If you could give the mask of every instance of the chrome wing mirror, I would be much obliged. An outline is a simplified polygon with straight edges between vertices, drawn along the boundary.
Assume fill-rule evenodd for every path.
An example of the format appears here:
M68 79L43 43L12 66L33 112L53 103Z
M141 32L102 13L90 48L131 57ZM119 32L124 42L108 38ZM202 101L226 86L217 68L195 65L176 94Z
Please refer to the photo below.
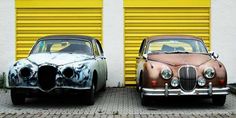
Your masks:
M219 58L219 54L213 51L211 51L210 54L214 59L218 59Z
M147 54L143 54L143 58L146 59L147 59L148 55Z

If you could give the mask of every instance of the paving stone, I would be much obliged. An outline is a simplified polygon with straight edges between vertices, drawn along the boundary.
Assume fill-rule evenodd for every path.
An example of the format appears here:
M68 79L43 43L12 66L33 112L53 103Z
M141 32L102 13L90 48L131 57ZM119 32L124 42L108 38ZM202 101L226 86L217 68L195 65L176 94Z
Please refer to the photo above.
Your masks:
M47 98L27 99L26 104L17 106L12 105L9 91L0 90L0 118L11 117L23 118L34 117L38 117L43 118L48 117L52 118L56 117L67 118L93 118L91 117L100 118L159 118L169 118L167 117L176 118L180 117L183 118L203 118L208 117L223 118L227 117L236 118L236 95L232 94L228 95L226 102L224 107L218 107L211 104L211 99L193 98L186 97L176 98L166 98L160 97L151 99L151 104L148 106L141 106L140 99L139 95L134 88L108 88L105 92L101 92L96 95L96 101L94 106L88 106L83 104L82 100L76 99L72 97L54 98Z

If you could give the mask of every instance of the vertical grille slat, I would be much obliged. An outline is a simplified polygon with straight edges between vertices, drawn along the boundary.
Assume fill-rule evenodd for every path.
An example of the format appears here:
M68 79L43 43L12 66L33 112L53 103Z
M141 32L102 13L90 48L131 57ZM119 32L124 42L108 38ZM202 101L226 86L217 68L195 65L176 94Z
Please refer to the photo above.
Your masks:
M194 67L188 66L183 66L185 67L181 67L179 71L180 83L181 86L183 90L188 91L190 91L194 89L196 85L196 71Z

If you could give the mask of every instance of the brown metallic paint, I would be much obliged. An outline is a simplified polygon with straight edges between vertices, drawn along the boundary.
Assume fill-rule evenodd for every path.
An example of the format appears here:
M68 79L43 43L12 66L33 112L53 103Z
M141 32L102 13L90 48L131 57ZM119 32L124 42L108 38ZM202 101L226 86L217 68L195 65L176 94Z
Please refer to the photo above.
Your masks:
M169 86L171 88L170 84L171 80L172 79L166 80L163 79L160 74L162 69L166 67L168 67L172 70L173 74L173 77L178 77L178 71L180 67L186 65L190 65L195 67L197 72L197 77L203 76L204 78L203 72L206 67L213 67L215 70L216 74L214 78L212 79L205 79L207 80L207 84L203 87L195 86L198 88L202 88L207 87L209 82L212 82L213 87L225 87L227 83L227 75L226 70L223 64L217 60L212 58L210 55L206 54L193 54L189 53L191 54L149 54L147 58L145 63L143 64L143 68L142 79L143 77L142 83L142 87L147 88L152 88L151 81L151 80L156 79L157 81L157 88L164 88L166 82ZM147 38L148 41L169 38L182 38L191 39L202 40L195 37L189 36L153 36L155 37L151 37ZM225 81L225 85L223 86L219 84L220 79ZM180 88L179 86L175 88Z

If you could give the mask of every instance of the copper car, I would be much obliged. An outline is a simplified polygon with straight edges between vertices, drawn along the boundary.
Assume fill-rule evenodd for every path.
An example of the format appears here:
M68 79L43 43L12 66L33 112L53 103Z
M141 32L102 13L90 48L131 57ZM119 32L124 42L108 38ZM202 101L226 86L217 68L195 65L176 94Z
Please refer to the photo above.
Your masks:
M227 75L226 70L224 66L221 62L217 60L218 56L216 53L209 53L204 43L200 38L189 36L152 36L144 39L141 45L139 52L139 56L137 59L137 80L137 89L141 94L141 101L142 105L147 105L149 96L208 96L212 98L213 104L222 106L225 102L226 96L228 94L227 79Z

